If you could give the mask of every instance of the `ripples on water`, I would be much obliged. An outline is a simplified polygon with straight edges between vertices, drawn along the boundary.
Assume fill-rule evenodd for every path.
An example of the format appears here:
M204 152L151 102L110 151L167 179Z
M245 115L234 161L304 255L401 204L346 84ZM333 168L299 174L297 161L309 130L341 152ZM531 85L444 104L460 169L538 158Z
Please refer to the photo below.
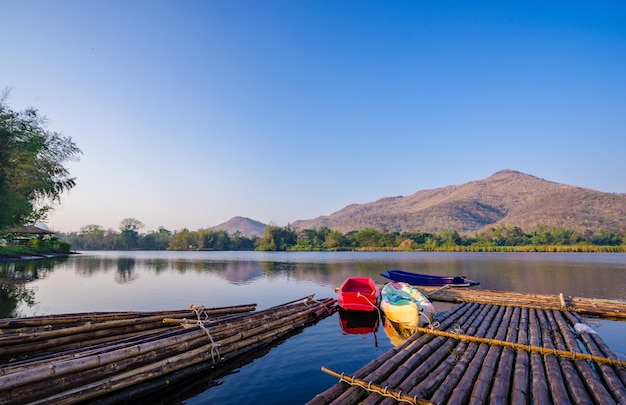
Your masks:
M318 298L336 297L334 290L345 278L353 276L371 277L381 284L387 281L378 274L391 268L437 275L463 275L481 282L480 288L528 293L553 294L626 300L626 253L372 253L338 252L334 253L220 252L160 252L86 252L64 260L9 263L0 264L0 276L13 281L3 283L4 298L0 316L26 316L69 312L179 309L190 303L207 307L256 303L262 309L313 294ZM162 402L225 403L252 401L259 403L303 403L337 381L321 372L323 366L350 374L392 346L381 325L376 334L348 335L340 328L339 316L335 314L272 348L258 354L258 358L225 376L206 376L191 383L174 398L161 398ZM605 341L626 360L625 322L590 320ZM434 303L438 311L449 309L449 304Z

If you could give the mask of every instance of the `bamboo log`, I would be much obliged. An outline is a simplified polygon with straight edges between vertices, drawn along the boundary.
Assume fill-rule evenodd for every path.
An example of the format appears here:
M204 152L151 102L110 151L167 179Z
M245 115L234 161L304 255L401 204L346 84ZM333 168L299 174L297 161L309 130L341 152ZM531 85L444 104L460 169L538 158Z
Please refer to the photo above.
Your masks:
M185 351L190 346L190 339L201 339L205 352L207 337L202 329L191 331L183 330L178 333L173 333L166 339L157 339L153 342L145 342L126 348L117 348L111 351L54 364L54 369L47 371L52 375L64 376L72 372L85 371L80 374L72 374L80 384L86 380L79 377L83 375L101 377L100 372L92 373L83 370L98 368L102 371L108 365L113 365L112 369L116 372L121 368L124 361L129 364L138 365L129 359L136 360L142 356L150 361L149 357L159 357L155 354L160 350L173 352L173 346ZM267 331L274 327L283 325L287 322L293 322L288 326L292 329L297 322L303 323L305 318L309 318L318 310L318 306L331 305L335 301L331 299L319 304L308 306L303 305L290 308L282 306L278 310L274 310L275 319L272 324L267 322L269 313L265 313L263 317L258 317L256 330L247 328L251 323L240 322L242 330L223 334L230 336L219 343L229 346L247 336L253 336L259 332ZM47 379L41 380L41 374L49 367L41 367L37 368L31 368L25 373L18 372L11 375L0 377L3 389L19 387L27 383L34 383L38 381L51 382ZM224 325L218 325L215 329L225 331ZM288 316L284 315L299 310L301 310ZM238 335L235 339L231 338L234 334ZM220 347L220 354L225 350ZM24 388L29 391L30 385ZM49 395L49 392L43 392L44 395ZM187 336L181 337L182 333ZM24 398L20 397L18 402Z
M564 296L562 301L566 304L563 306L559 295L535 294L518 293L486 290L449 288L443 289L436 287L420 287L420 289L427 294L428 298L434 301L458 302L469 302L498 305L509 305L550 310L564 310L601 317L626 319L626 302L622 301Z
M116 340L121 336L129 336L135 333L142 333L149 330L168 327L162 324L162 314L142 317L83 324L83 325L35 333L25 336L21 333L7 335L0 337L0 357L14 356L27 353L32 354L53 349L57 351L77 346L84 346L109 341ZM216 319L223 315L253 311L254 305L241 306L210 309L207 315L211 314ZM181 316L179 322L194 313L182 312L170 312L166 315L175 316Z
M530 382L530 354L526 351L518 350L516 354L510 403L514 405L525 405L530 403L530 392L529 388ZM525 308L520 308L519 330L516 341L523 345L529 344L528 332L529 328L528 323L529 313L529 309Z
M176 371L197 363L211 359L210 349L211 345L205 345L198 348L145 366L118 373L114 375L76 388L58 395L50 396L42 400L42 403L71 403L88 400L97 396L133 385L141 381ZM220 346L220 357L223 358L230 353L234 356L245 350L246 347L260 343L264 344L315 320L315 316L309 316L307 321L303 316L298 318L294 316L294 323L282 323L283 326L273 329L266 327L259 328L265 331L260 334L255 334L251 331L244 331L244 336L249 333L250 337L235 342ZM317 308L313 307L305 310L310 315L314 313ZM276 321L277 326L282 322Z
M160 311L134 312L130 311L122 312L91 312L67 314L56 314L36 317L18 318L4 318L0 319L0 330L5 329L11 330L21 327L29 327L46 326L60 324L66 324L92 322L101 322L152 316L172 317L187 316L191 316L195 313L190 309L185 310L170 310ZM233 306L206 308L203 310L210 315L216 315L228 313L243 312L253 311L257 304L243 304Z
M597 378L597 375L588 362L582 359L576 359L574 362L575 366L582 378L582 383L586 384L587 390L594 396L594 403L603 404L611 404L615 403L610 394ZM573 333L564 317L562 313L554 310L553 315L559 329L562 331L565 344L564 349L572 351L581 352L580 348Z
M550 394L547 379L546 372L542 356L537 352L531 352L530 358L531 360L531 370L532 380L531 403L539 403L548 399ZM530 309L529 332L530 343L531 347L541 347L541 332L539 329L539 323L536 309Z
M467 349L468 343L460 341L456 346L446 346L444 354L447 356L435 370L429 372L428 378L424 378L425 376L417 370L408 377L407 380L419 381L416 385L410 388L408 394L424 398L430 398L432 394L445 380L448 376L450 372L462 356L464 356ZM461 328L466 331L467 334L472 335L476 334L484 315L483 311L484 307L477 306L472 313L468 316L467 321ZM447 344L457 341L454 339L448 339ZM401 388L406 389L402 385Z
M553 354L546 352L544 355L544 359L548 381L553 402L558 404L571 402L563 379L564 377L559 366L558 358ZM549 350L552 349L556 350L553 345L552 340L552 334L546 319L544 311L537 311L537 316L542 332L542 347Z
M484 359L479 373L473 386L470 403L485 403L489 394L490 390L502 352L502 348L495 346L490 346ZM495 339L500 340L504 340L510 327L510 321L512 317L513 307L504 307L504 314L496 331Z
M559 357L558 361L560 365L562 373L565 378L564 382L570 396L576 404L591 403L591 398L585 388L585 385L578 374L574 363L570 358L564 357ZM568 347L566 345L562 334L564 331L560 329L553 316L553 311L544 311L550 328L552 338L555 348L561 350L568 351Z
M390 397L399 402L406 402L410 404L414 404L425 405L432 404L432 402L415 397L404 395L400 392L389 390L385 387L358 379L354 377L347 377L343 374L338 373L332 370L322 367L322 371L334 376L352 385L358 386L367 390L378 393L381 395Z
M364 377L367 381L371 381L374 383L381 383L388 376L413 353L417 351L430 341L432 337L428 335L415 334L403 344L399 346L400 350L397 351L394 356L390 358ZM328 403L334 404L349 403L363 397L366 393L358 387L344 387L342 392ZM443 320L441 324L441 328L450 328L467 311L473 306L465 305L460 307Z
M374 359L373 359L355 373L354 376L361 379L366 377L388 361L398 353L404 345L393 347ZM307 405L323 405L329 403L347 390L345 384L337 383L321 393L317 394L314 398L307 402Z
M493 382L489 396L489 402L495 404L508 402L511 389L512 377L515 354L515 352L512 348L504 347L500 355L500 359L494 368ZM511 318L505 333L505 340L511 342L517 341L521 312L522 308L513 308ZM480 398L486 398L486 395ZM506 312L504 317L507 318Z
M113 329L121 327L152 323L157 324L161 323L164 317L164 313L159 313L154 315L105 321L95 320L88 321L81 325L39 332L32 332L28 334L19 333L0 336L0 345L11 345L11 344L45 340L81 333L107 329ZM254 304L247 306L239 306L235 308L229 308L204 312L207 316L211 316L254 311ZM194 312L180 312L168 314L166 316L180 318L179 321L194 316Z
M626 389L618 374L620 372L615 370L623 370L624 365L620 365L617 367L611 367L606 364L599 364L598 369L597 367L598 372L607 385L609 392L616 402L621 404L626 403ZM594 332L590 332L580 331L579 336L585 345L589 353L595 356L603 355L610 355L612 359L616 357L609 349L608 352L603 352L599 347L595 340L602 341ZM564 313L573 325L580 324L585 324L578 315L574 314Z
M441 384L431 395L430 400L436 403L443 403L447 402L453 390L461 379L471 360L474 356L479 346L475 343L468 343L465 350L460 358ZM482 319L475 334L481 337L487 335L489 328L489 323L493 318L498 310L496 306L486 305L481 306L481 315L478 316Z
M407 375L413 367L412 364L419 364L425 358L424 354L434 352L435 349L440 346L442 342L437 342L436 339L432 339L422 336L419 338L420 346L415 345L411 347L409 352L409 348L402 349L407 351L406 355L401 357L405 358L410 355L407 360L395 365L391 370L382 372L379 370L368 377L368 381L374 381L383 385L397 387L401 381L411 377ZM452 316L446 318L440 327L450 327L476 306L469 305L455 312ZM376 403L383 398L379 393L373 392L362 402L364 404ZM409 389L400 385L399 389L404 390ZM356 390L361 394L362 390ZM385 379L383 376L390 375Z
M267 314L272 312L261 312L247 318L243 318L243 321L250 323L254 322L256 319L256 322L264 322L268 318ZM233 327L232 320L228 323L217 322L214 330L218 332ZM275 316L279 316L278 317L286 315L289 311L289 309L281 309L276 312ZM190 331L198 336L203 336L203 332L199 330ZM179 335L185 331L180 331ZM144 342L148 342L145 339ZM32 369L29 371L32 373ZM108 349L111 350L110 346ZM5 373L7 372L3 370Z
M465 403L469 400L472 393L472 388L476 382L482 366L482 363L490 348L490 345L486 344L480 344L474 356L470 362L458 385L454 389L449 399L450 403ZM496 335L500 323L505 312L504 307L495 307L497 311L486 334L490 339Z

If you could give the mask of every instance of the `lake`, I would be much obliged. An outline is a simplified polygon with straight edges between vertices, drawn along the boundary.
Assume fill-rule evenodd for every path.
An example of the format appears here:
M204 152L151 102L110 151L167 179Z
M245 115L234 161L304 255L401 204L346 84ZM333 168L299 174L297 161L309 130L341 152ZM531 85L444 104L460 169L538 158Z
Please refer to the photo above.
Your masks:
M626 300L626 253L490 253L370 252L181 252L151 251L147 252L82 252L64 259L0 263L0 317L95 311L147 311L186 308L187 303L209 307L256 303L262 309L313 294L318 298L336 297L335 289L346 277L359 276L370 277L382 285L386 280L378 274L392 268L437 275L463 275L482 283L478 288L509 291ZM349 374L393 346L381 326L375 334L355 335L343 333L337 313L261 353L226 376L201 376L158 399L163 403L184 403L188 404L250 402L269 404L296 404L305 402L335 383L336 379L320 372L322 366ZM626 358L626 322L587 319L622 360ZM446 311L451 305L435 302L436 312Z

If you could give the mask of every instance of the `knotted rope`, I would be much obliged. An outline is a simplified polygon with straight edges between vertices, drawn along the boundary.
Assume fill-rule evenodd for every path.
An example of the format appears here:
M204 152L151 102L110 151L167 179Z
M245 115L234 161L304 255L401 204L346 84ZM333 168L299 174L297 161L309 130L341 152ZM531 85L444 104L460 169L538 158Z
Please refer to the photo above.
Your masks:
M221 357L218 348L220 344L215 342L205 324L211 322L208 315L205 311L203 306L199 307L188 303L188 307L193 311L197 318L195 323L189 323L188 319L183 319L183 322L180 323L183 328L188 328L193 326L197 326L201 328L205 333L208 337L211 343L211 359L214 364L220 361Z
M321 370L326 373L335 377L339 378L340 382L342 381L350 385L362 388L369 392L374 392L386 397L392 398L399 402L404 402L415 405L423 405L434 404L431 402L414 396L412 397L402 393L402 391L389 390L388 387L383 387L377 384L359 379L353 376L345 376L345 373L339 373L322 366Z

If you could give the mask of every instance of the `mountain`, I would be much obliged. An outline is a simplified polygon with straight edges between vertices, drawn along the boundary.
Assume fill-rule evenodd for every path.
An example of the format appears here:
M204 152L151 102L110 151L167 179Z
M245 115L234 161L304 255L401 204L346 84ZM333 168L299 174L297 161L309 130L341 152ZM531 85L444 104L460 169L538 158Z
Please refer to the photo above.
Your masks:
M300 229L320 228L324 226L344 232L370 227L390 231L417 231L436 232L453 229L465 234L477 232L499 223L510 223L528 232L539 226L571 228L580 232L605 230L619 232L626 230L626 194L605 193L585 188L556 183L512 170L501 170L486 179L429 190L419 191L409 196L388 197L364 204L352 204L330 215L308 220L295 221L292 225Z
M219 225L210 228L209 229L226 231L231 236L238 231L244 236L250 238L254 236L261 237L263 236L266 225L258 221L243 217L236 216Z

